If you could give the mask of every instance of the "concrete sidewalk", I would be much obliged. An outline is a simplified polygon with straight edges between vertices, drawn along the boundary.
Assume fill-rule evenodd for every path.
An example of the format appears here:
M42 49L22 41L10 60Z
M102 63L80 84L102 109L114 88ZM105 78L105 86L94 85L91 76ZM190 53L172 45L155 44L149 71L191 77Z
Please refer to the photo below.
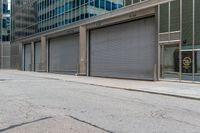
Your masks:
M0 70L0 74L6 73L19 74L30 76L45 78L61 80L73 82L77 82L86 84L102 86L115 88L118 89L122 89L132 91L139 91L151 93L166 95L188 98L200 100L200 84L186 83L173 82L161 81L155 81L157 82L149 81L127 80L123 79L121 79L103 78L93 77L77 76L69 75L64 75L48 73L27 72L26 72L14 70Z

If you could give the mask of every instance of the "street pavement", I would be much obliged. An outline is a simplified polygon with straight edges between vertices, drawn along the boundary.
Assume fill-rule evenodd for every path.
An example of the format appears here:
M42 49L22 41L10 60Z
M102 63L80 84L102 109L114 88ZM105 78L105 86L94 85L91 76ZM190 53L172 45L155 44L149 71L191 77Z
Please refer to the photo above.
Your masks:
M4 71L0 71L0 133L79 133L200 133L200 101L198 100L186 99L178 97L167 96L143 92L131 91L109 87L98 86L75 82L71 82L54 78L41 76L40 74L31 75L27 72Z

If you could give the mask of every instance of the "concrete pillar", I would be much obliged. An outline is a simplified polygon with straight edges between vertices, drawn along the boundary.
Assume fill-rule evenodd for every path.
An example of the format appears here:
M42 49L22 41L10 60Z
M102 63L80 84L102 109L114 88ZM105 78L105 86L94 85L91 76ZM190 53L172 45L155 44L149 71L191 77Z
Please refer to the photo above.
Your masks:
M21 43L15 43L17 44L12 44L11 47L12 47L11 54L11 64L12 68L20 70L24 70L25 69L24 66L24 45Z
M32 42L31 45L31 67L33 68L31 68L33 72L35 69L35 64L34 59L35 61L34 57L35 59L35 51L34 42Z
M40 67L41 65L41 71L44 72L48 72L47 67L47 62L48 64L47 59L47 41L46 37L42 36L41 39L41 56L40 61L41 63Z
M0 67L2 70L3 66L3 45L1 41L0 43L0 65L1 65Z
M80 26L79 32L80 30L79 36L80 43L79 41L79 43L80 47L79 45L80 49L80 59L79 64L80 62L79 67L79 75L86 75L87 73L87 31L86 26Z

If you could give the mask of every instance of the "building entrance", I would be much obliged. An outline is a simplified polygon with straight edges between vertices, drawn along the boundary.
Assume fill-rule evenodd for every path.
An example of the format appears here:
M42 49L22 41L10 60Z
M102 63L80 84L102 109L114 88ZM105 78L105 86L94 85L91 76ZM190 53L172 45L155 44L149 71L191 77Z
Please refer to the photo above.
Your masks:
M161 72L160 75L161 79L175 80L188 81L195 81L200 82L200 51L196 50L180 50L179 44L164 44L166 45L161 45L161 55L160 68Z

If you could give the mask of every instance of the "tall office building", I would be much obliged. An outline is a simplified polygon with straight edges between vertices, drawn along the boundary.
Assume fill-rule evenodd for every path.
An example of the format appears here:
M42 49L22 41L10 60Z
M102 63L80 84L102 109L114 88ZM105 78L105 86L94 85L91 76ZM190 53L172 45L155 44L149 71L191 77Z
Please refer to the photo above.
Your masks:
M11 65L13 69L18 69L28 71L47 72L91 76L137 79L154 80L158 80L162 79L166 80L187 81L200 82L200 16L200 0L12 0L12 11L11 16L12 20L11 43Z
M6 0L1 0L0 3L0 10L1 8L0 13L0 68L5 69L11 68L10 67L10 1Z

